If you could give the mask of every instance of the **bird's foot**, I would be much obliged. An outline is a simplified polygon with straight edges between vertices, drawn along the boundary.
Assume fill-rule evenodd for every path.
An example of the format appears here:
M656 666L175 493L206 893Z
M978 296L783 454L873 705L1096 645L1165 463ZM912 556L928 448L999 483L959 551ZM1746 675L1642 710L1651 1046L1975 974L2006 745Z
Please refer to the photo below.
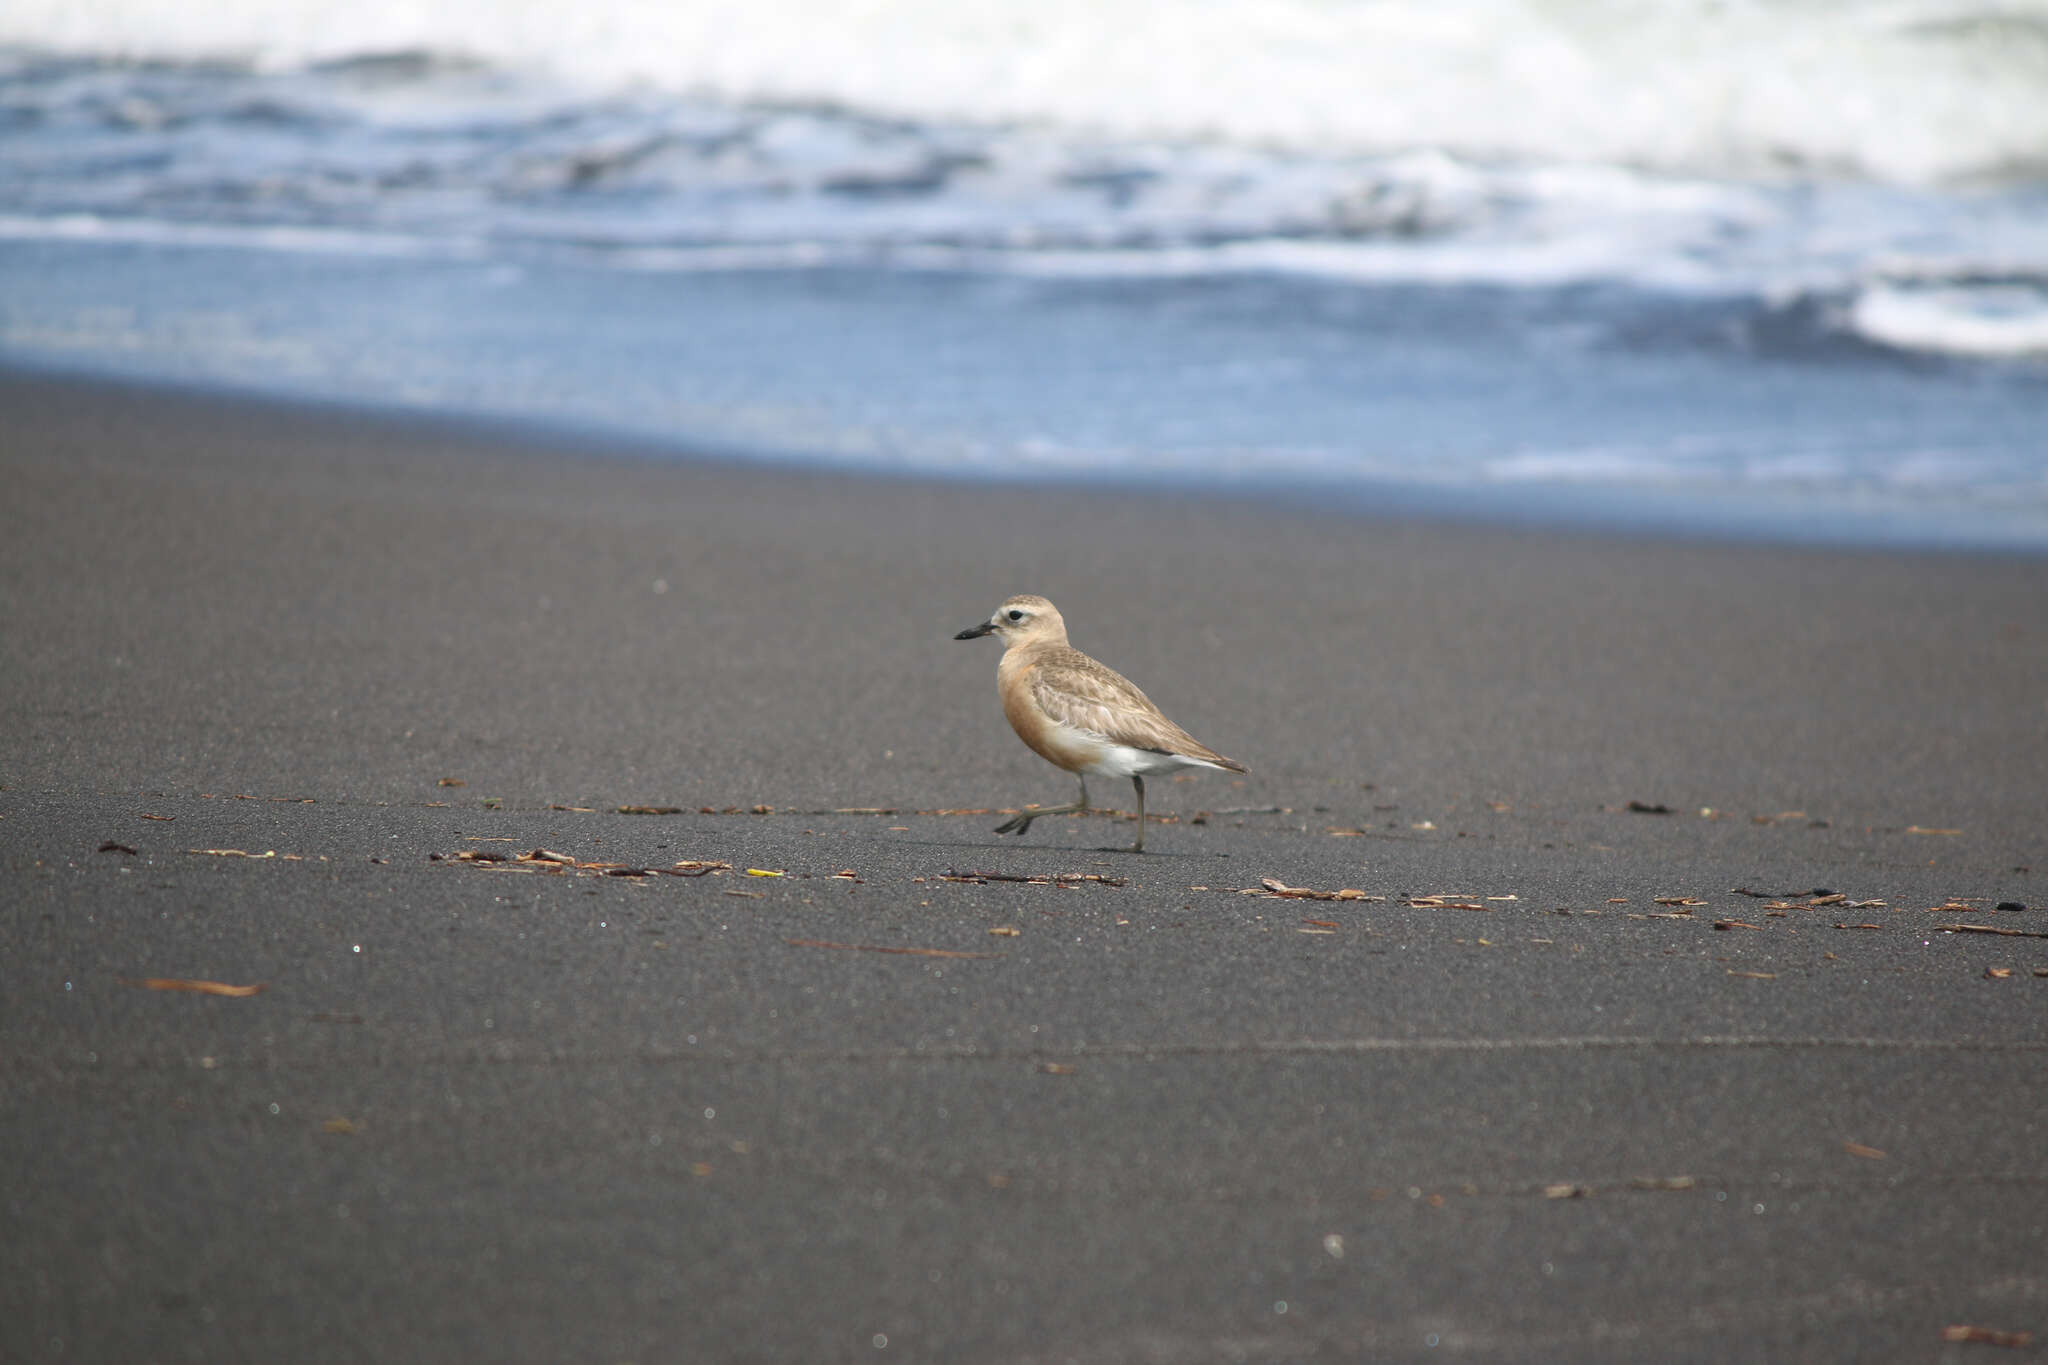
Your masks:
M1031 824L1036 817L1021 813L993 829L997 834L1012 833L1022 834L1028 831Z

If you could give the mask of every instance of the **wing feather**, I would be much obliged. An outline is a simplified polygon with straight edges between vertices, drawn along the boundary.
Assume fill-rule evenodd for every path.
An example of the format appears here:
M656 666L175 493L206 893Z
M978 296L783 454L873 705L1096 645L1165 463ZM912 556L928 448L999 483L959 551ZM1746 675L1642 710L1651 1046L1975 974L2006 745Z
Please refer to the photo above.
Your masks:
M1046 652L1031 670L1030 684L1033 701L1054 722L1096 735L1110 742L1130 748L1183 755L1239 770L1241 766L1208 748L1166 716L1130 680L1072 648Z

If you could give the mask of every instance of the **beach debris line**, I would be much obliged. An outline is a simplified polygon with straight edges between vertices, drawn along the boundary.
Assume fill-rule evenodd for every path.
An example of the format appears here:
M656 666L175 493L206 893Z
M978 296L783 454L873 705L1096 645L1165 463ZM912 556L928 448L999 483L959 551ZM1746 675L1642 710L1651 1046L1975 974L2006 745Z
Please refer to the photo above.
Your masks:
M997 882L1032 885L1069 886L1092 884L1120 888L1128 885L1128 878L1098 874L1064 873L1023 875L994 873L971 870L963 872L950 869L935 879L944 882L979 884Z
M155 991L184 991L217 996L239 998L253 996L268 989L267 984L235 985L210 980L175 978L122 979L122 984Z
M572 856L543 848L513 855L493 850L461 850L451 854L429 853L429 861L471 865L495 870L557 875L570 874L638 878L659 876L700 877L732 870L729 862L685 859L666 867L644 866L612 862L580 860Z
M905 946L861 944L798 938L786 938L785 944L835 950L870 952L888 954L923 956L954 959L994 959L1004 957L1002 953L980 952Z

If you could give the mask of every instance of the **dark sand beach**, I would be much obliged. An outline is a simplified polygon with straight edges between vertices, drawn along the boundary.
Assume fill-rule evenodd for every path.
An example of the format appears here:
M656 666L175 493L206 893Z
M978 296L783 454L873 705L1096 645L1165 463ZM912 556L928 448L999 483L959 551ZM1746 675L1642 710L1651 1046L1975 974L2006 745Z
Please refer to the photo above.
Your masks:
M1691 541L1335 514L1306 500L901 480L652 457L505 431L12 374L0 377L0 621L0 1168L0 1359L614 1361L1934 1360L1999 1354L1944 1330L2048 1333L2048 559ZM1055 818L999 839L999 809L1069 800L1072 784L1011 736L994 701L995 644L950 638L1020 590L1052 597L1080 646L1130 676L1192 732L1253 770L1154 784L1147 854L1130 856L1128 820ZM264 986L237 997L135 985L153 978ZM475 861L542 850L592 866ZM1270 880L1345 900L1252 894Z

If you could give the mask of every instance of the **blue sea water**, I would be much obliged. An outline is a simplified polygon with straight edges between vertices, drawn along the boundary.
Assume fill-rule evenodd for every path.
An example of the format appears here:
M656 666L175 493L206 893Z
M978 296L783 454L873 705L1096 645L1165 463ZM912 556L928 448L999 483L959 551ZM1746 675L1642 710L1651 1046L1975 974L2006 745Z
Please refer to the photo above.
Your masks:
M672 449L986 478L1087 477L1172 489L1293 488L1327 501L1687 532L2048 550L2048 79L2048 6L1697 6L1460 4L1160 7L882 4L853 27L833 6L793 5L784 31L726 33L719 6L597 7L616 22L575 45L512 0L359 12L311 24L291 6L247 0L202 14L125 0L91 16L26 2L0 19L0 362L586 428ZM1143 30L1137 48L1076 44L1105 13ZM634 37L699 40L681 67ZM1688 78L1644 85L1644 62ZM1708 36L1740 51L1700 58Z

